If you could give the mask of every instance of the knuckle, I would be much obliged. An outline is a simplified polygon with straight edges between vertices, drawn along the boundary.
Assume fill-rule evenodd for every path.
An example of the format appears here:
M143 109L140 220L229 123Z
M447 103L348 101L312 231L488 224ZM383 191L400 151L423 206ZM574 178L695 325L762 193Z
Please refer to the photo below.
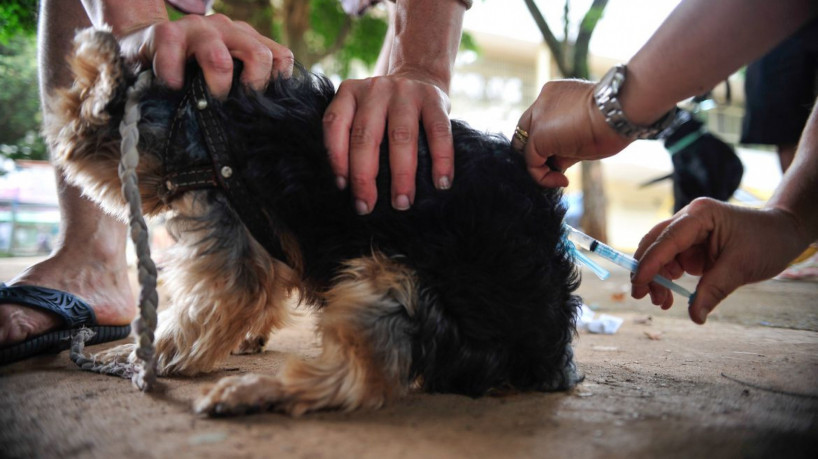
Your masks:
M219 25L229 25L233 23L231 19L225 15L220 13L213 13L215 14L207 15L207 19Z
M716 284L708 283L709 284L699 286L699 289L703 290L707 295L716 301L716 303L720 302L726 298L730 294L732 290Z
M450 122L446 121L436 121L427 125L426 129L428 134L433 137L447 139L452 137L451 128Z
M432 156L436 163L447 162L454 162L454 155L452 151L446 151L442 152L437 150L431 152Z
M329 160L332 164L341 163L345 160L345 155L341 153L343 152L332 150L333 149L328 149L327 151L327 155L329 159Z
M324 114L322 118L322 123L326 126L330 126L341 120L336 112L331 110L327 110Z
M274 58L279 61L286 62L291 64L295 62L295 58L293 52L289 49L285 48L283 51L277 52Z
M388 77L380 76L376 76L378 77L373 77L366 80L367 85L370 90L379 92L384 91L382 92L393 91L393 82Z
M273 61L274 57L272 51L268 48L259 44L259 46L254 47L254 49L249 53L247 58L248 62L246 63L253 63L268 67L272 66Z
M177 23L188 23L196 25L204 24L206 21L205 17L200 15L193 14L191 15L186 15L178 21L174 21Z
M350 184L353 189L360 190L364 190L368 189L373 180L373 178L365 174L360 173L356 173L350 175Z
M703 197L699 197L690 202L687 207L688 211L696 213L702 212L716 205L717 205L715 201L709 198Z
M214 48L207 51L203 58L204 62L201 63L208 67L209 67L218 72L223 73L228 73L232 72L233 66L232 58L226 50L218 48Z
M357 126L359 127L354 127L350 133L350 144L354 146L368 146L374 143L374 137L369 129L363 126Z
M185 32L177 23L171 22L163 22L155 26L154 33L157 43L168 44L174 44L182 42L184 39Z
M392 170L392 177L393 183L396 187L398 192L405 192L409 190L403 189L414 183L415 178L415 174L407 171Z
M350 79L342 81L338 87L337 94L350 93L355 93L358 87L362 84L362 80L354 80Z
M392 128L389 133L389 138L391 143L397 145L411 145L413 142L413 140L416 136L412 130L407 128L403 126Z

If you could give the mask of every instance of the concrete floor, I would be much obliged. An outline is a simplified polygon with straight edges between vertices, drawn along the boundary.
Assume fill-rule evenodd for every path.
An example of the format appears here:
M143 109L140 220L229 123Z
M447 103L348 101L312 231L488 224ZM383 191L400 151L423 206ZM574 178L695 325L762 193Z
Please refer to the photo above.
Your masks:
M627 287L627 274L617 272L605 283L585 272L580 293L595 310L624 318L624 324L614 336L580 332L576 344L577 361L587 380L569 393L530 393L475 399L452 395L414 393L379 411L346 413L330 412L311 414L295 419L270 412L238 418L209 419L193 415L190 403L209 385L221 377L249 372L275 373L288 354L310 356L318 353L309 315L303 315L293 327L275 334L262 355L232 356L218 373L201 377L165 379L162 391L142 395L125 380L82 372L69 361L67 353L39 357L0 368L0 458L169 457L424 458L489 457L815 457L818 432L818 283L766 282L742 288L721 305L704 327L688 321L684 307L664 312L622 294ZM20 268L12 262L0 260L0 280L7 280ZM682 281L692 288L691 278Z

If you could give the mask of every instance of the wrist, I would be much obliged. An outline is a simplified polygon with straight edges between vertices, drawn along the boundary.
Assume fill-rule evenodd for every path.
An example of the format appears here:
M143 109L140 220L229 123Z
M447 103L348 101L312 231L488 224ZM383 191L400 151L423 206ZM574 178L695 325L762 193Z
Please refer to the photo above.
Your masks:
M651 122L641 122L644 116L643 112L637 111L638 116L634 118L631 114L633 106L626 110L623 99L626 88L630 87L629 94L634 94L633 86L629 80L627 66L620 64L610 69L594 87L593 92L593 99L599 111L610 128L621 136L630 140L639 139L656 139L672 122L676 113L675 106L654 119L650 116Z
M628 63L626 67L627 84L623 85L620 95L621 104L630 121L638 125L650 125L657 122L663 116L675 107L677 100L665 101L666 94L648 79L637 64Z
M473 5L473 0L452 0L458 2L464 6L466 10L470 9ZM397 3L397 0L389 0L393 3Z
M791 259L799 254L812 243L818 240L818 230L814 227L815 222L806 221L798 211L788 206L779 203L765 206L764 210L779 219L786 229L780 230L781 236L784 239L792 246L792 253L786 254L786 258Z
M93 25L98 28L107 25L111 27L113 35L120 38L145 29L154 24L161 22L168 21L168 15L163 0L142 0L130 2L127 6L113 0L82 0L85 10Z
M430 82L448 94L454 62L460 43L463 16L465 9L459 1L421 0L398 0L396 8L394 26L394 35L388 74L404 74L423 75L422 81Z

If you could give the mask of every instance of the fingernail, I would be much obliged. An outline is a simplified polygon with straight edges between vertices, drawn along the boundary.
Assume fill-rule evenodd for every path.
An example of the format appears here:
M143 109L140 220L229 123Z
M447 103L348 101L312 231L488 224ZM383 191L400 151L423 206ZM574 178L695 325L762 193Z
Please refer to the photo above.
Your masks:
M360 200L356 200L355 203L355 208L358 215L365 215L369 213L369 209L367 204L364 201Z
M438 188L441 190L446 190L450 189L451 185L451 182L448 176L443 176L439 178L438 183Z
M335 180L337 186L339 190L343 190L346 189L347 183L345 178L341 176L337 176Z
M407 195L401 194L396 197L393 202L393 208L400 210L406 210L410 208L411 204L409 199Z

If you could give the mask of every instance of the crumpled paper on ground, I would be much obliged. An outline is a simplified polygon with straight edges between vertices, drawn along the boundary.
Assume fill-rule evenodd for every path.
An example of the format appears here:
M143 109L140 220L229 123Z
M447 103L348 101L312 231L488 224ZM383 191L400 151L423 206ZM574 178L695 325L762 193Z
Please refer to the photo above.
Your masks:
M603 334L615 334L623 323L625 319L603 313L597 314L586 305L582 304L579 312L577 316L576 328L582 330L587 330L592 333Z

